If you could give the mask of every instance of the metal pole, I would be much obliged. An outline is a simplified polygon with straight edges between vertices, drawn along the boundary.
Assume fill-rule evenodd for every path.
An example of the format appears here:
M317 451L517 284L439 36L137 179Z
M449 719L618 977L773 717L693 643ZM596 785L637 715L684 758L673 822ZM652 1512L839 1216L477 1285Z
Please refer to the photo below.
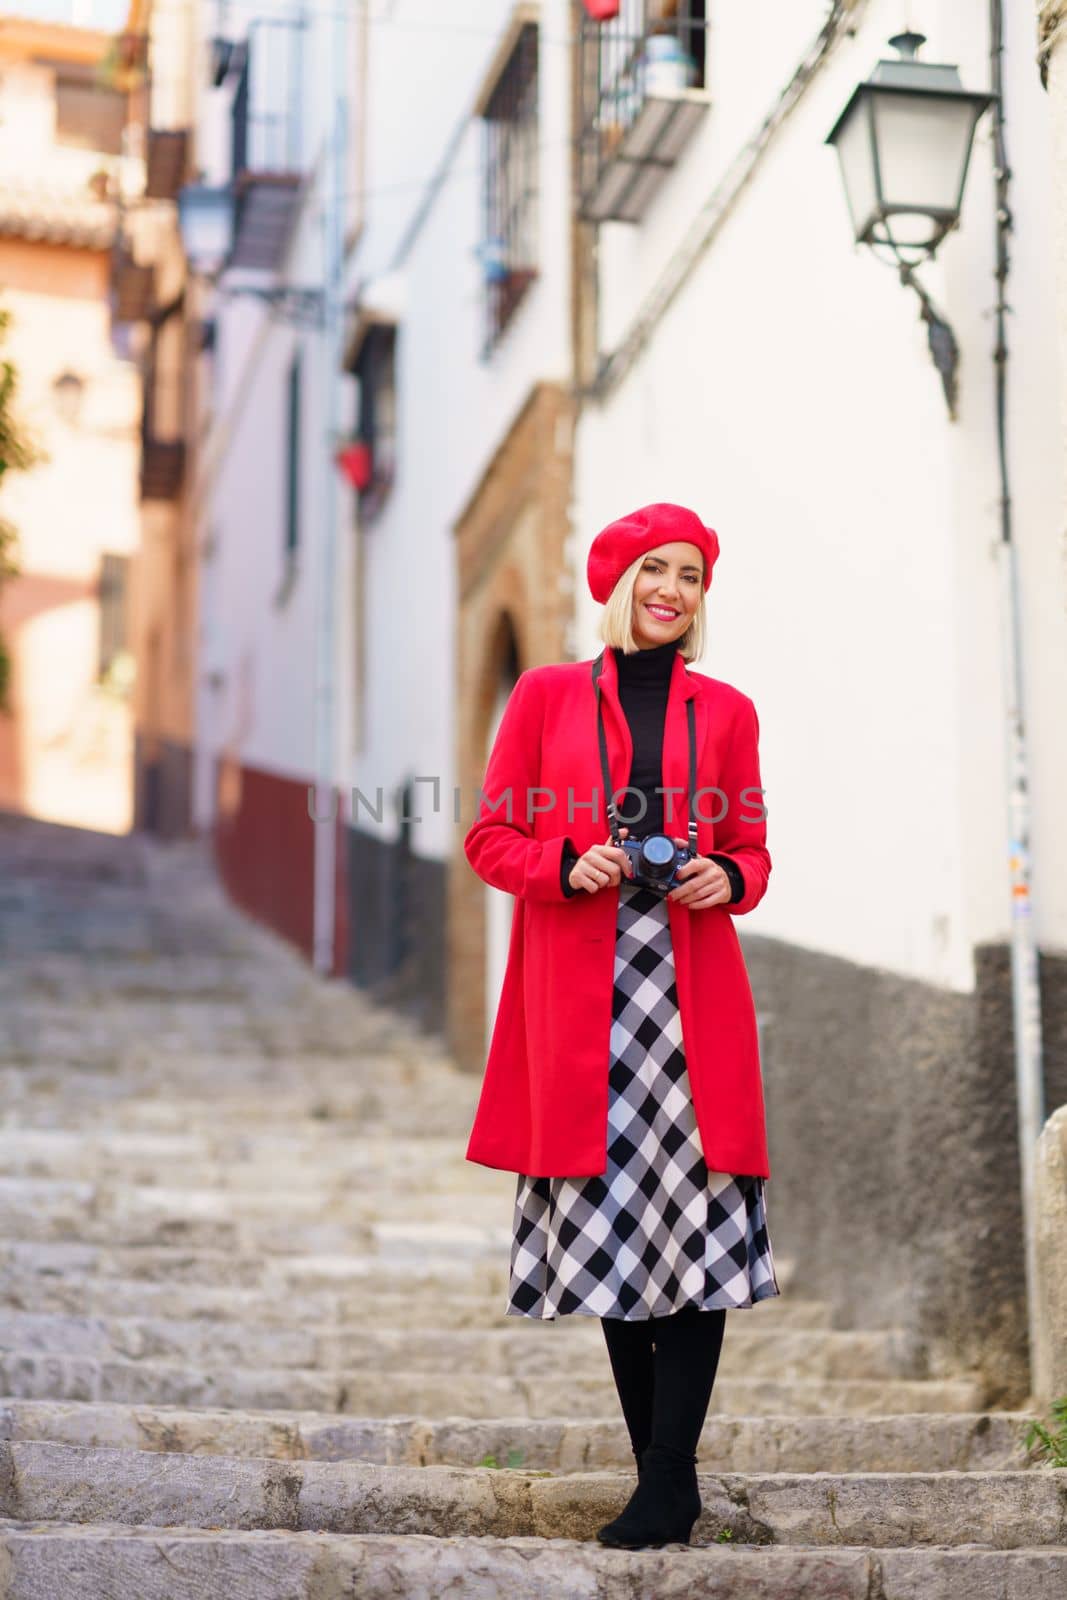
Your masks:
M323 409L324 456L322 521L318 542L318 573L315 706L316 805L314 829L314 892L313 965L322 974L331 975L334 965L336 835L334 750L336 730L335 704L337 523L340 503L337 475L333 460L334 444L340 433L340 377L343 355L343 294L347 127L346 67L347 61L346 6L340 3L333 8L330 35L331 96L327 135L329 152L323 186L324 287L322 357L324 378Z
M990 34L996 192L996 414L1001 494L1001 536L998 549L1001 590L1002 658L1006 723L1008 844L1011 903L1011 965L1018 1138L1021 1172L1031 1385L1036 1381L1038 1312L1035 1189L1037 1142L1045 1120L1041 1009L1038 956L1031 912L1030 791L1024 708L1019 587L1007 461L1006 420L1007 373L1006 288L1009 266L1007 243L1012 221L1007 195L1011 173L1007 161L1004 136L1003 15L1001 0L990 0Z

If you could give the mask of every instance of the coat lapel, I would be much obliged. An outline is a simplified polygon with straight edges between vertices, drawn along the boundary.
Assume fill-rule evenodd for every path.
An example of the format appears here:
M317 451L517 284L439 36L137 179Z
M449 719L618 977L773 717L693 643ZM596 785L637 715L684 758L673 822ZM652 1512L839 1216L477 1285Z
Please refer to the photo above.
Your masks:
M662 756L662 784L666 790L675 789L681 792L665 794L665 828L669 834L684 837L687 825L689 745L686 703L696 697L695 720L698 787L705 782L700 763L707 727L707 711L703 699L697 695L697 685L680 653L675 653L665 715ZM600 679L612 787L616 792L627 785L633 760L632 736L619 698L617 669L614 652L606 646L601 653L603 663ZM704 796L700 808L706 812L713 797Z

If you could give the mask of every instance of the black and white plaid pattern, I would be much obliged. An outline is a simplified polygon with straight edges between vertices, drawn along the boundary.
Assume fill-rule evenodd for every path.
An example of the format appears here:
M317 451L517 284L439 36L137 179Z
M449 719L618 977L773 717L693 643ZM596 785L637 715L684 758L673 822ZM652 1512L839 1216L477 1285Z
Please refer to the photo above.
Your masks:
M609 1075L608 1162L604 1176L578 1178L518 1177L507 1314L547 1319L570 1313L638 1320L671 1313L685 1305L743 1308L779 1293L768 1232L763 1179L708 1171L703 1157L684 1056L666 900L639 886L624 882L619 888Z

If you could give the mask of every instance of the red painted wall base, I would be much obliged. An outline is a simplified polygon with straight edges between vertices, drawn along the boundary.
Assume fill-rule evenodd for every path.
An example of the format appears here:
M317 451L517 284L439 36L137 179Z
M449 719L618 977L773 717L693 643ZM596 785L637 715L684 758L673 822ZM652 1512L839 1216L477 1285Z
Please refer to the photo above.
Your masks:
M223 759L218 768L214 851L220 877L231 899L245 911L296 945L310 962L313 958L314 876L314 829L328 824L314 822L309 810L310 780L296 780ZM341 793L335 789L330 808L336 810L333 825L335 832L334 956L331 976L344 976L348 969L347 831Z

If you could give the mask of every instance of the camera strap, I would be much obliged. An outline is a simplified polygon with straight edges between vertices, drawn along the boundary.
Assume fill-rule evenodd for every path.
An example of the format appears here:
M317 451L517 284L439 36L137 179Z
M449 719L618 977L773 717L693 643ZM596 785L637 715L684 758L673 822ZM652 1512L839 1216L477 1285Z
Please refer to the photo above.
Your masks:
M600 761L606 799L606 807L613 843L617 846L621 844L617 812L610 776L606 735L603 720L600 679L604 656L603 650L592 663L592 680L595 688ZM690 697L686 703L689 747L688 844L695 856L697 852L697 824L692 812L697 784L695 716L694 698Z

